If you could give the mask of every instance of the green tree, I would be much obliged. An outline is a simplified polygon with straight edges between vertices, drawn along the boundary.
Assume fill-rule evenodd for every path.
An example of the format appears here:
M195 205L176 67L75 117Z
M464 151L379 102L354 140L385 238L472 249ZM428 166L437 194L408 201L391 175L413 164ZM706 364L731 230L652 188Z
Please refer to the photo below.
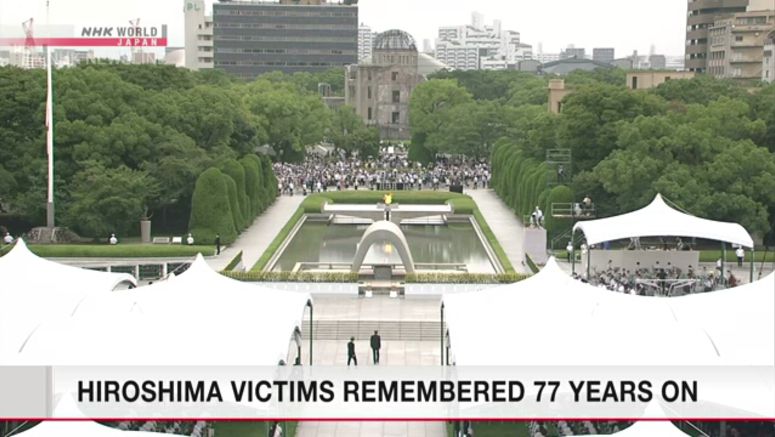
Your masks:
M260 163L245 156L239 162L242 167L245 174L245 185L246 193L250 207L250 214L251 222L262 210L261 183Z
M443 112L457 105L471 102L472 98L469 92L454 80L441 79L433 80L420 84L413 93L410 103L410 118L412 134L412 142L410 146L410 158L422 162L430 162L438 151L430 147L426 143L429 135L439 132L448 120Z
M122 166L114 169L107 169L96 162L88 162L85 169L75 174L71 189L71 198L65 211L65 224L83 235L99 238L106 238L112 233L119 235L128 235L132 228L137 226L148 204L158 194L158 183L144 171L134 171Z

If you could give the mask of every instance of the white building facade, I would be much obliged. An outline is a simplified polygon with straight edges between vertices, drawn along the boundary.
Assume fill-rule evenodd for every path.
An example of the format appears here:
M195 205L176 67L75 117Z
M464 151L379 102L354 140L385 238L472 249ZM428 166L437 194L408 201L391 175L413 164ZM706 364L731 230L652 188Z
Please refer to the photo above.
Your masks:
M373 50L374 33L370 27L364 24L361 24L358 29L358 59L359 63L364 61L372 56Z
M767 39L764 47L762 75L762 80L769 83L775 82L775 32L771 32Z
M453 69L467 70L486 69L504 69L517 64L521 61L533 58L532 46L522 43L519 31L502 30L502 24L500 20L495 20L492 25L485 25L483 15L474 12L471 25L453 26L447 26L439 28L436 43L436 58Z
M205 9L206 8L204 0L185 0L184 5L185 27L185 67L194 70L214 68L213 25L213 19L212 15L207 15Z

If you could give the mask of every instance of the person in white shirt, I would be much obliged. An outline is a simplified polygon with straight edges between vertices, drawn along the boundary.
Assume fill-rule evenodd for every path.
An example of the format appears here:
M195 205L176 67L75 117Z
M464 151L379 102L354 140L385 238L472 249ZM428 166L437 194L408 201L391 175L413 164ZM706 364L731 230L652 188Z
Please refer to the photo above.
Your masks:
M3 239L3 240L5 244L12 244L14 240L10 233L8 232L7 231Z
M189 233L186 241L188 245L193 245L194 243L194 239L191 233Z
M109 238L109 242L111 245L115 245L119 242L118 241L116 237L115 234L111 234L111 237Z
M574 247L573 246L572 241L569 241L566 247L567 257L567 259L569 263L571 262L571 258Z
M538 227L543 227L544 220L544 216L542 210L538 207L540 206L536 206L535 209L536 223Z
M745 251L742 246L739 246L736 250L736 254L738 265L738 267L742 267L743 265L745 255Z

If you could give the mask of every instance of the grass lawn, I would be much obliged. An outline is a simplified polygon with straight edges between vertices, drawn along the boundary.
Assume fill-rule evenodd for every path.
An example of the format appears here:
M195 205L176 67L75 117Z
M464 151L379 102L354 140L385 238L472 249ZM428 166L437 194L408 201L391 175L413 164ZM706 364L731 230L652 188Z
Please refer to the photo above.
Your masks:
M30 250L37 255L43 257L59 257L66 258L70 257L97 258L149 258L172 257L192 257L199 253L208 256L214 255L214 245L196 245L190 246L186 245L150 244L118 244L113 246L106 244L52 244L50 245L29 245ZM0 256L10 250L10 246L3 246L0 250Z
M264 269L269 261L285 240L298 221L306 214L319 214L325 203L362 204L380 203L387 192L383 191L364 191L327 192L309 195L268 247L256 264L252 267L251 271L260 271ZM440 191L398 191L393 193L393 202L400 204L440 204L449 203L453 205L456 214L472 214L476 220L507 274L515 271L502 247L474 202L469 196L457 193Z
M474 424L474 433L476 437L502 437L506 436L511 437L529 437L529 432L527 424L521 422L517 423L505 422L483 422ZM454 425L448 424L447 428L449 437L454 437Z

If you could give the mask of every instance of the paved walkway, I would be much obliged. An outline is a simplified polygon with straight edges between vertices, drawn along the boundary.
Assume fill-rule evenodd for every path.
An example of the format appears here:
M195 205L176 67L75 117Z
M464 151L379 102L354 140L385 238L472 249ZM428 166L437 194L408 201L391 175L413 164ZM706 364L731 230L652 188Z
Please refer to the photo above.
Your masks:
M362 320L400 321L439 320L439 297L394 299L382 296L369 299L353 297L336 297L322 296L315 299L315 319L321 320L357 321ZM296 437L446 437L446 422L300 422ZM440 341L408 341L388 340L382 339L380 366L439 366L440 358ZM344 365L347 361L347 341L315 340L313 345L315 366ZM355 342L356 352L360 366L372 366L369 340L360 339ZM307 339L302 350L302 362L307 362Z
M466 190L465 194L470 195L477 204L479 209L498 240L505 251L515 270L520 273L531 273L524 261L524 246L523 241L524 227L518 218L503 202L493 190L487 190Z
M258 260L270 244L294 213L304 199L304 196L281 196L271 207L258 217L250 227L242 233L234 243L221 252L221 254L207 259L209 266L214 269L219 271L226 267L239 252L243 250L243 264L248 271Z

